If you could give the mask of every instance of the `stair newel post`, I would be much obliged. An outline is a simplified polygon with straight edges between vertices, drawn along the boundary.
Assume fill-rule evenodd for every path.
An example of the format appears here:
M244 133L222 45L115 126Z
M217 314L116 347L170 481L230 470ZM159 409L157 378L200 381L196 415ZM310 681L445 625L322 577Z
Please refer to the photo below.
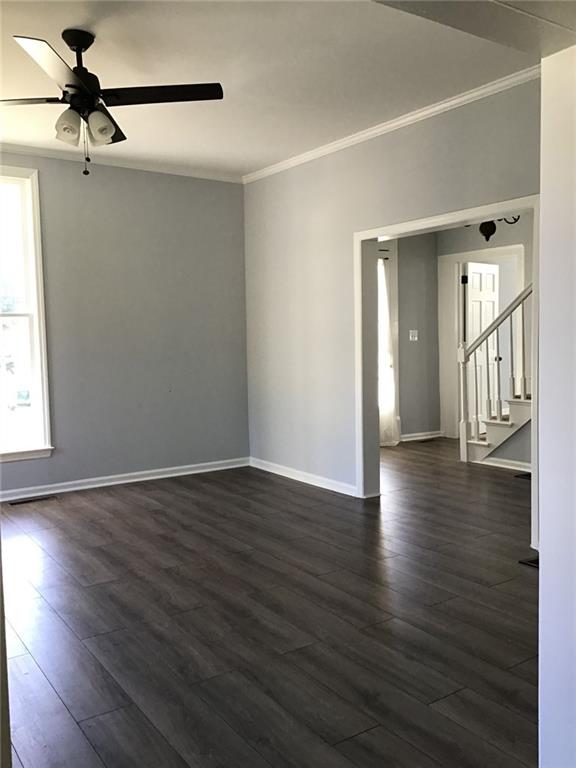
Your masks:
M520 308L521 310L521 380L520 384L521 388L521 399L527 399L526 361L526 354L525 331L525 302L523 301Z
M480 436L479 419L479 390L478 373L477 352L474 350L473 357L474 379L474 412L472 420L472 432L474 440L479 440Z
M502 420L502 404L501 381L501 366L499 328L497 328L495 332L495 343L496 365L495 378L496 376L496 417L498 420Z
M516 394L515 360L514 337L514 328L513 321L514 313L512 313L509 318L509 336L510 358L510 398L513 399Z
M492 407L491 386L490 363L491 365L490 356L490 344L488 338L485 343L485 353L486 375L486 418L488 419L492 418Z
M458 352L459 372L460 394L460 418L459 427L460 449L460 460L464 462L468 461L469 418L468 389L468 382L466 352L466 348L464 343L460 343Z

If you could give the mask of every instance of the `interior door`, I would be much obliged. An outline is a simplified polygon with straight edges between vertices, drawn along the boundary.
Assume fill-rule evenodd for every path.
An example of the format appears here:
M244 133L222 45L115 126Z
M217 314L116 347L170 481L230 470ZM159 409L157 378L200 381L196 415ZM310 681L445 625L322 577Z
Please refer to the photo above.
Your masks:
M468 344L472 343L490 324L499 315L499 266L495 264L469 262L465 265L468 278L466 297L466 340ZM497 352L494 335L488 341L488 355L486 355L486 345L482 345L477 351L475 356L478 404L478 413L489 419L492 414L487 414L487 402L490 395L488 388L489 381L492 394L496 391L496 385L497 368L496 364ZM469 402L475 410L474 369L473 365L469 379Z

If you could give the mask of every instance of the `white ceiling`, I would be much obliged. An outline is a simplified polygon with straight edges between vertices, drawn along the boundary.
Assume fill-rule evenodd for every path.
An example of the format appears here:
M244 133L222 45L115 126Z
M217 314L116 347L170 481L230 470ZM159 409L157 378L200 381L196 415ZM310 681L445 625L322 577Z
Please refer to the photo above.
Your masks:
M129 140L93 151L93 157L109 162L176 172L236 178L536 64L539 59L373 2L144 2L124 2L4 2L2 8L0 91L3 98L59 95L55 85L10 37L15 34L44 38L72 65L74 57L60 38L63 28L75 26L91 29L98 37L84 59L88 68L99 76L102 87L213 81L222 81L225 94L223 102L121 107L112 110ZM0 140L5 143L80 153L53 139L53 128L60 106L3 107L0 117Z

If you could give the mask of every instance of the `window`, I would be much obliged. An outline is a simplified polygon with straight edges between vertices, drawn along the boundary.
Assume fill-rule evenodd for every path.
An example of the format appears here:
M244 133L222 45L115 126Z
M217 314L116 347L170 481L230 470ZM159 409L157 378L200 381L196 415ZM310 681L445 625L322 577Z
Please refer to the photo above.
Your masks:
M49 456L51 452L48 403L43 294L37 175L36 170L2 167L0 175L0 459L6 461Z

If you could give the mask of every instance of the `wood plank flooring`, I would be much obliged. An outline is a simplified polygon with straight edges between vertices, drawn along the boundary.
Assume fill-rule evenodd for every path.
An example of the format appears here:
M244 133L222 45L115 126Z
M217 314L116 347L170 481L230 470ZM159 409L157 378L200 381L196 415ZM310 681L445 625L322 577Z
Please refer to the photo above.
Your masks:
M249 468L79 492L20 505L1 505L14 764L26 768L380 768L514 768L537 765L537 571L517 564L520 557L530 557L530 484L504 470L458 463L456 441L436 440L383 450L381 500L359 501Z

